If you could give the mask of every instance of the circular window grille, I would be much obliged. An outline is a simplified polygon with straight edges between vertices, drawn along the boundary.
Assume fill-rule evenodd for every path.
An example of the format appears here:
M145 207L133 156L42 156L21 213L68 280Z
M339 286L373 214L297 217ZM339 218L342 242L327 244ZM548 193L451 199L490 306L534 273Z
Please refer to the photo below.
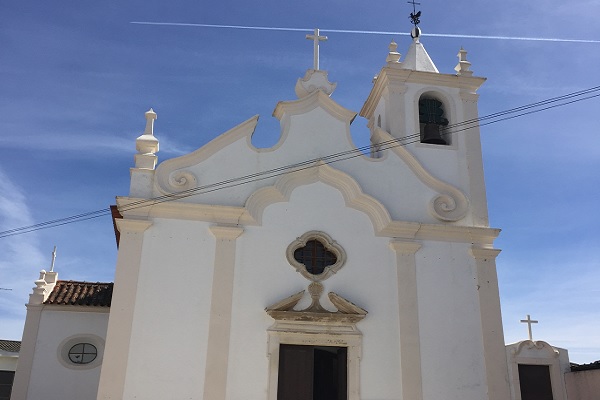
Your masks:
M286 251L286 257L289 263L305 278L314 282L322 281L334 274L343 266L346 260L346 255L341 246L325 233L320 231L309 231L297 239L289 245Z
M97 348L93 345L89 343L78 343L71 347L68 353L68 357L71 362L75 364L88 364L95 360L97 356Z
M312 239L308 241L305 246L299 248L294 251L294 256L295 260L304 265L306 269L310 274L319 275L323 272L326 267L333 265L337 262L337 258L334 253L326 249L326 248L321 241Z

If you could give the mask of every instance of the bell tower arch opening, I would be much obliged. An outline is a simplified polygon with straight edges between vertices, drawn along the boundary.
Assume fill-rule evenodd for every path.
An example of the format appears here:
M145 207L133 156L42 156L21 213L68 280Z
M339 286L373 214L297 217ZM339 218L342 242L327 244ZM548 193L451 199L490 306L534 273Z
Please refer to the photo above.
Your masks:
M422 94L418 101L418 111L420 139L420 143L440 145L451 145L451 136L448 132L449 118L448 120L449 109L442 99L435 93L428 92Z

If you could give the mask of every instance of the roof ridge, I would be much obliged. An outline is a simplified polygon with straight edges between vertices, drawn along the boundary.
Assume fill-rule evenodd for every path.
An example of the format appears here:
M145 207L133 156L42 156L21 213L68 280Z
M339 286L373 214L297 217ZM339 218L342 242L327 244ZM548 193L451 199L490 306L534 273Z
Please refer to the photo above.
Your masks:
M58 282L56 283L71 283L90 284L114 284L114 282L105 282L95 281L97 282L89 281L70 280L66 280L60 279L56 281Z
M114 284L113 282L93 282L65 280L58 280L52 291L44 303L47 305L64 305L104 307L110 307L112 299L112 295Z

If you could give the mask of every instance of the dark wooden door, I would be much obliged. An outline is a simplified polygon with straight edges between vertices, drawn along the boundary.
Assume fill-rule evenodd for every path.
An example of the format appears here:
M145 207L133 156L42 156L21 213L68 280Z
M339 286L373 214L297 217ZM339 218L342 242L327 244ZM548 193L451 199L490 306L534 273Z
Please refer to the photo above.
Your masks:
M278 391L278 400L312 400L313 384L313 346L305 346L285 345L280 345L279 364Z
M550 372L550 367L547 365L533 365L519 364L518 368L520 384L521 398L523 400L553 400Z
M0 400L9 400L13 383L15 372L13 371L0 371Z
M290 345L280 345L279 373L278 382L278 400L347 400L347 347L326 347Z

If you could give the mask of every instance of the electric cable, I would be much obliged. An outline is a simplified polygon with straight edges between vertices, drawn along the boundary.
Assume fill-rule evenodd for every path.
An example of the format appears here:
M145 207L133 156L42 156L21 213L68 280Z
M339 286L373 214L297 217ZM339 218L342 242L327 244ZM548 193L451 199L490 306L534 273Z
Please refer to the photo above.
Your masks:
M122 212L197 195L209 193L279 176L284 174L314 167L315 163L320 161L329 164L357 157L365 156L365 152L373 150L373 144L364 146L300 162L213 183L189 189L176 193L163 195L148 199L140 199L121 208ZM470 129L524 116L598 97L600 93L582 97L586 95L600 91L600 86L597 86L578 91L479 117L446 126L441 129L441 136L450 136ZM110 208L101 209L47 221L27 226L0 231L0 239L8 237L93 219L111 214ZM376 144L378 152L419 142L421 134L419 132L400 138L396 138ZM546 106L539 108L535 107Z

